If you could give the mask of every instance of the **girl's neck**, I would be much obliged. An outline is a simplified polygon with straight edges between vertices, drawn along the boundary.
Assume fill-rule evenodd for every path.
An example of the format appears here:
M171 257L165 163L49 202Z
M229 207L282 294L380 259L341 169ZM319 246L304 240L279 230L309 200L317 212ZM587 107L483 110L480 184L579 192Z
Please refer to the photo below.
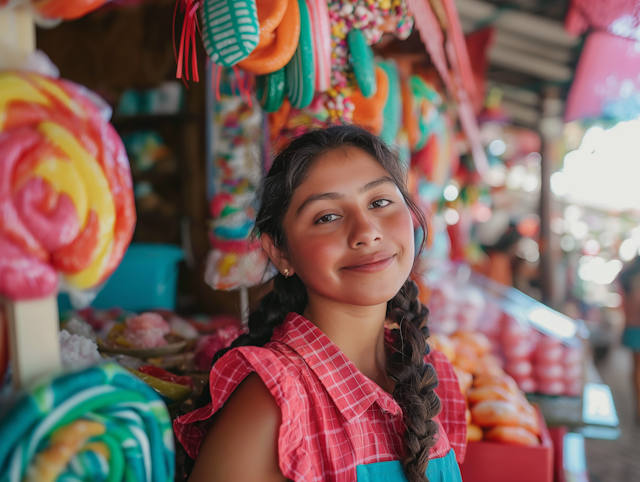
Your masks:
M323 332L345 355L356 367L359 371L390 393L393 391L393 385L388 378L386 371L386 361L384 324L386 317L386 304L371 306L356 306L337 303L310 293L307 305L303 315Z

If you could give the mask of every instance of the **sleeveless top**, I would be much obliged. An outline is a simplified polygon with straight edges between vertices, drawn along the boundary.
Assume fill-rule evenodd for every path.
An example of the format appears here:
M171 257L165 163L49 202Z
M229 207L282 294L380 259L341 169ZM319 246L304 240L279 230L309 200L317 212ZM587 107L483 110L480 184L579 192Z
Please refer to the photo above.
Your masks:
M231 350L216 362L210 373L211 404L176 419L174 423L175 434L189 456L195 459L208 429L208 421L223 405L233 391L247 375L256 371L282 410L282 424L279 432L278 449L280 469L285 477L296 482L406 481L399 459L403 450L402 435L405 429L401 408L391 396L359 371L355 366L320 329L298 314L290 313L282 325L276 328L270 342L263 347L241 347ZM436 391L442 400L443 410L435 420L441 430L436 445L431 448L427 474L431 482L462 482L457 462L462 462L466 445L465 402L450 364L441 353L433 351L426 358L438 372L439 385Z

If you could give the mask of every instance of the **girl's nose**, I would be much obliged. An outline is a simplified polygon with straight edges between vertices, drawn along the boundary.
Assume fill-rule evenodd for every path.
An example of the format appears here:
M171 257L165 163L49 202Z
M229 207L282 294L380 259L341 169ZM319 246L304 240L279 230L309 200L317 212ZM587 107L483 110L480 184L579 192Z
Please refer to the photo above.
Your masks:
M358 210L350 214L349 233L349 243L350 247L355 248L362 246L370 246L379 242L383 239L382 233L375 218L367 211Z

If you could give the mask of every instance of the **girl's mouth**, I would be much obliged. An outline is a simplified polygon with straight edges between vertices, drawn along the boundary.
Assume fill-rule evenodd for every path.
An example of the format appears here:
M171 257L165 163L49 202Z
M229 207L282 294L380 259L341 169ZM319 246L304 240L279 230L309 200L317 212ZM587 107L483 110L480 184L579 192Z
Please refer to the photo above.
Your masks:
M341 269L348 270L354 272L371 273L378 272L384 270L395 260L396 254L390 256L386 256L382 258L374 258L370 260L366 259L359 261L357 265L349 266Z

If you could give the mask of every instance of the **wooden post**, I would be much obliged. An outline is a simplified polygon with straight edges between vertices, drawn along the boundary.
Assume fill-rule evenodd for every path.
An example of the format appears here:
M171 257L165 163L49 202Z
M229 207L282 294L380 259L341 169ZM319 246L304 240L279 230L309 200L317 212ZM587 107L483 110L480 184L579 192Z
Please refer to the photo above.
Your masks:
M0 70L6 70L20 68L31 53L35 51L35 25L30 10L24 7L17 8L4 8L0 9Z
M12 369L14 388L21 388L30 384L42 377L57 373L62 370L59 343L59 321L56 294L48 297L34 300L12 301L4 299L0 300L0 309L8 330L9 351Z
M0 328L8 338L9 357L11 362L14 386L20 388L30 384L42 377L59 372L62 368L59 345L59 323L56 294L45 298L25 301L14 301L0 298ZM31 53L35 51L35 25L30 10L24 7L0 9L0 70L20 69Z
M554 251L554 237L551 229L552 207L552 195L550 185L550 178L557 160L555 158L557 144L562 135L563 126L561 117L562 105L557 87L549 86L544 91L542 102L542 117L540 123L540 132L542 141L541 158L541 183L539 212L540 218L540 283L543 296L543 303L553 307L557 306L558 301L555 286L555 277L556 263Z

